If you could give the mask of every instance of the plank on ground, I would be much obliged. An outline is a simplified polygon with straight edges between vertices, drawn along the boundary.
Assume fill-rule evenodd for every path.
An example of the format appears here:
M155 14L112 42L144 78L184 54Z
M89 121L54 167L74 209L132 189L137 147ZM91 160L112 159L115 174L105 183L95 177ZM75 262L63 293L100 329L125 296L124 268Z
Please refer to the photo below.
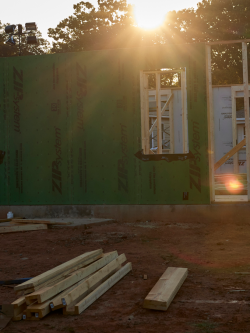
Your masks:
M100 250L97 250L85 253L62 264L37 276L30 280L23 283L19 285L14 288L15 291L26 289L28 289L39 285L57 276L59 279L60 275L64 275L68 273L78 269L89 264L98 259L102 256L102 249L98 249Z
M28 224L30 225L20 225L12 226L0 227L0 234L3 233L7 233L18 232L25 231L42 230L47 229L47 225L45 224L34 225Z
M57 225L70 225L73 223L71 222L60 222L44 220L37 220L21 219L13 219L12 218L11 223L26 224L40 224Z
M97 272L87 279L77 287L67 294L62 300L63 304L70 306L71 303L75 301L80 295L86 292L86 291L97 283L106 276L117 269L122 263L126 261L126 256L123 254L102 268Z
M125 276L128 272L132 270L132 263L128 263L120 269L103 283L86 297L83 300L76 304L75 308L76 314L80 314L96 300L101 296L115 284Z
M50 287L45 287L26 296L26 302L31 302L36 300L39 303L45 302L46 300L50 299L59 293L81 280L100 269L108 264L113 260L118 257L117 251L115 251L110 253L104 254L103 258L102 258L86 267L79 270L72 274L67 278Z
M166 311L175 296L186 278L188 273L188 268L181 268L169 267L163 274L144 300L143 307L148 309L161 310Z

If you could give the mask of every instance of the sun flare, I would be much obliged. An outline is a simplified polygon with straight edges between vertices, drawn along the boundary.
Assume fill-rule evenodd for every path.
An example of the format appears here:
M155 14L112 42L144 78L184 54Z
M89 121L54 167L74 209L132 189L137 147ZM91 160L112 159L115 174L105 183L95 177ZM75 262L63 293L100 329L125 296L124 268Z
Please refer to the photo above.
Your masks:
M161 9L157 7L155 8L151 6L145 4L142 6L138 6L134 7L134 13L136 22L138 26L139 27L148 30L154 29L158 27L163 24L165 17L166 13L165 12L160 10Z

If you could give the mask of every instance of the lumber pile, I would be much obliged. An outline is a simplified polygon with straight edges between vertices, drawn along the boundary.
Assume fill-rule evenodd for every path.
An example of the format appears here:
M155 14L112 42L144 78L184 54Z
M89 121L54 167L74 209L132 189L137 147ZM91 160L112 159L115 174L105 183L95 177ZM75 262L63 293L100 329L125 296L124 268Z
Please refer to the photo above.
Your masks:
M188 268L183 268L169 267L163 274L144 300L143 307L148 309L161 310L166 311L186 278L188 273Z
M117 251L105 253L100 249L94 251L85 253L44 273L37 276L19 285L14 288L15 292L21 297L12 303L14 310L14 315L13 320L38 320L44 317L52 311L62 308L65 315L76 315L81 313L130 271L132 270L132 266L130 262L122 266L126 259L124 254L118 256Z
M5 221L9 222L9 224L4 226L0 226L0 234L3 233L17 232L24 231L28 231L41 230L48 229L49 226L58 225L62 226L65 225L69 225L73 223L69 222L59 222L44 220L33 220L27 219L16 218L12 219L6 219L1 222Z

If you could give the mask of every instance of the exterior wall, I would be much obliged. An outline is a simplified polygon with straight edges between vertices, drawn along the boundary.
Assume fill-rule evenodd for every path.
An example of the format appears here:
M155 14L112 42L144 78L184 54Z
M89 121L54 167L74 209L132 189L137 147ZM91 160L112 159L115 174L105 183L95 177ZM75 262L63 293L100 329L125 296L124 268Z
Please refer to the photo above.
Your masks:
M175 204L209 204L207 121L205 63L205 45L195 45L173 45L141 49L126 49L98 51L0 59L0 149L6 152L4 160L0 167L0 205L131 205L152 204L156 205ZM195 155L194 159L172 161L174 162L156 161L145 162L134 156L141 148L140 91L140 70L153 70L163 68L177 68L186 66L187 76L188 128L190 151ZM183 192L188 192L188 200L183 200Z

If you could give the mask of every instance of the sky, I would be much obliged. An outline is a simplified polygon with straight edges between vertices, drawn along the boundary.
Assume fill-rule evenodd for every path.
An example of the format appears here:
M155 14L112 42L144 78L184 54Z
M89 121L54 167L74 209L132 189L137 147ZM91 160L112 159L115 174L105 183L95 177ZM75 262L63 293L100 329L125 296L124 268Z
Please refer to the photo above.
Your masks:
M1 3L0 20L3 23L18 24L24 24L27 22L36 22L38 29L42 32L43 38L48 39L47 32L48 28L55 28L60 21L74 13L73 5L81 0L45 0L41 1L27 0L23 1L17 0L12 0L11 3L5 1ZM161 22L168 11L175 10L177 11L181 9L193 7L193 8L197 8L197 4L198 0L127 0L127 2L134 5L135 15L140 26L144 28L149 28L154 27ZM85 0L95 5L97 4L97 0ZM151 22L151 26L144 26L150 22Z

